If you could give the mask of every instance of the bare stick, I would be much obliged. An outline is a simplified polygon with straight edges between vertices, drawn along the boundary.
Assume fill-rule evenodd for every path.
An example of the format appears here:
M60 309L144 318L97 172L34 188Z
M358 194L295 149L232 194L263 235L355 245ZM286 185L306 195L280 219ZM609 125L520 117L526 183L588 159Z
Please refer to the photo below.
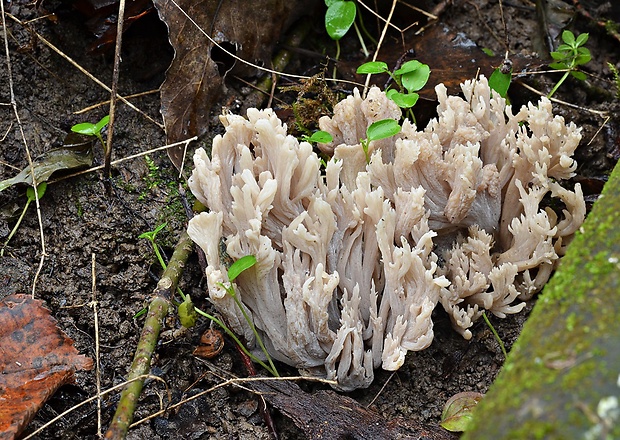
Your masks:
M96 291L96 264L95 255L94 251L91 255L92 299L91 304L93 308L94 318L95 342L95 351L96 385L98 399L97 400L97 432L98 438L102 438L102 433L101 426L102 428L101 397L101 382L100 359L99 328L99 326Z
M113 132L115 117L115 112L117 97L119 73L119 69L121 56L122 37L124 24L125 0L120 0L118 17L117 22L117 31L115 53L111 94L109 112L109 118L107 138L104 161L104 176L107 178L111 177L110 165L113 145Z
M128 380L147 374L150 369L151 359L156 347L163 320L167 314L171 299L186 262L193 249L193 243L185 230L181 236L169 263L157 285L153 293L153 297L149 305L148 312L141 336L137 346L130 372L128 376ZM117 408L105 438L119 440L126 438L127 431L132 422L136 405L144 384L143 380L136 380L128 385L123 391Z

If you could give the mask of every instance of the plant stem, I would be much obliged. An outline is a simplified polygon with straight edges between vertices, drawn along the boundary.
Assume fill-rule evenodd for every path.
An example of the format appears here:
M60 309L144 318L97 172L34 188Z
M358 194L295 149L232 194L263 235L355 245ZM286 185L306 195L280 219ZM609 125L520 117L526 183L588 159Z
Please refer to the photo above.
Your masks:
M567 78L569 76L571 69L567 70L563 76L556 84L552 89L547 96L547 98L551 98L552 96Z
M369 52L366 47L365 42L362 36L359 27L354 21L353 25L356 33L360 42L363 53L366 58L369 56Z
M14 227L10 233L0 252L0 257L4 256L4 252L6 247L11 239L19 228L20 225L23 219L32 200L29 198L26 202L21 214Z
M496 340L499 344L502 352L504 356L504 358L507 358L507 352L504 344L496 330L493 325L492 325L485 312L484 313L483 311L482 316L485 322L492 332Z
M152 356L156 347L163 320L168 312L172 296L187 260L193 249L193 243L185 230L181 236L168 265L157 285L153 293L153 298L149 305L147 317L136 350L128 378L130 380L149 373ZM133 419L135 407L144 384L144 380L136 380L125 387L123 391L117 408L105 438L119 440L125 438L129 427Z
M269 370L274 376L279 377L279 375L273 362L256 328L253 322L247 314L243 306L235 294L232 285L229 288L228 292L232 297L238 307L241 311L246 321L250 326L262 351L267 357L267 359L271 368Z

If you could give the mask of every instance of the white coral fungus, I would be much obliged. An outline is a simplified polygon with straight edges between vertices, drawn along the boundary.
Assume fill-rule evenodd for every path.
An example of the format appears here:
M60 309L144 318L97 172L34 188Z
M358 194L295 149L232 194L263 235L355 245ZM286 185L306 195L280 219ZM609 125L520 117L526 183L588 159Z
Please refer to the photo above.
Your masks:
M571 192L557 182L572 177L577 164L571 157L580 140L580 129L553 115L550 101L544 98L514 114L503 98L491 93L485 77L462 84L463 98L447 95L445 86L437 85L438 115L422 132L406 120L399 136L369 143L370 164L359 143L372 121L401 117L400 109L376 87L363 100L357 91L335 107L333 118L322 117L319 125L334 136L333 144L320 146L334 157L324 169L312 146L291 136L272 110L248 109L247 118L230 114L220 117L227 131L213 140L211 159L202 148L194 155L195 169L189 183L192 192L211 211L198 215L189 222L188 233L206 254L209 297L231 328L257 353L254 334L236 304L218 283L228 283L226 266L220 252L220 241L234 260L253 253L258 263L238 277L234 288L272 356L309 374L336 380L340 389L349 390L370 385L375 367L394 371L402 365L407 351L426 349L433 339L432 311L439 302L450 316L455 328L466 338L471 338L470 327L485 309L500 317L521 311L524 300L543 287L569 239L584 220L585 205L579 184ZM558 200L563 208L561 214L540 206L546 194Z

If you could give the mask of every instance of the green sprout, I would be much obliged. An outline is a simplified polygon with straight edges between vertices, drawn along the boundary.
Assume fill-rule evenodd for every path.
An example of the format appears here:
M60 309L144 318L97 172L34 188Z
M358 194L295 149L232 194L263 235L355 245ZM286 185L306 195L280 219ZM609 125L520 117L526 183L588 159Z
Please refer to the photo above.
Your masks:
M96 137L101 143L104 151L107 155L107 145L102 136L101 132L105 126L109 123L110 116L106 114L100 121L95 124L89 122L81 123L75 125L71 127L71 131L84 135L89 136Z
M257 261L255 255L247 255L237 260L229 267L228 272L229 285L227 286L221 283L217 283L221 287L231 296L241 311L246 321L252 330L259 345L269 364L269 367L263 361L257 361L274 376L279 377L279 375L271 357L268 352L252 320L247 313L237 296L233 286L234 280L242 273L255 265ZM253 356L251 356L253 360L258 359Z
M415 123L415 118L412 111L412 107L417 103L419 96L417 92L425 86L430 76L430 70L429 66L416 60L411 60L406 62L398 69L393 72L390 71L386 63L381 61L374 61L365 63L358 67L357 74L388 74L399 89L388 89L385 94L401 108L407 110L410 117Z
M327 7L325 18L325 27L330 38L336 42L336 50L335 59L338 60L340 56L340 40L350 29L353 25L365 56L368 58L369 54L359 28L355 21L357 16L359 18L361 27L367 34L361 21L361 15L357 15L357 7L354 1L334 0L324 0Z
M220 284L231 296L241 309L246 320L251 327L270 365L268 365L249 351L234 333L218 318L209 314L194 306L189 295L185 295L180 288L177 287L177 291L183 300L183 302L177 304L177 309L180 321L183 326L187 328L195 325L198 314L214 322L224 330L234 341L247 356L267 370L273 376L279 377L278 372L261 339L255 327L236 296L233 286L225 286ZM256 257L249 255L239 259L231 264L228 270L228 277L231 283L244 271L256 264ZM152 231L145 232L138 237L147 239L152 245L158 261L164 271L167 266L162 256L159 246L155 240L157 235L167 224L165 223L158 226ZM145 308L133 317L136 318L147 312Z
M559 46L558 50L550 53L555 62L548 65L552 68L558 70L565 70L564 74L549 93L546 98L550 98L568 77L570 75L579 80L586 80L586 75L578 70L578 66L587 64L591 59L591 55L589 49L583 47L588 40L589 34L583 33L576 37L571 31L565 30L562 34L562 40L565 42Z
M507 94L509 87L511 83L512 75L512 67L505 62L502 67L496 68L491 75L488 81L489 86L492 90L496 92L503 98L507 99ZM507 69L505 66L509 66Z
M28 187L26 191L27 200L21 214L12 230L9 235L0 252L0 256L4 256L4 252L7 245L18 229L30 205L36 198L41 199L45 193L47 186L47 182L41 182L37 187L37 193L35 197L35 192L32 186Z
M360 139L360 143L364 152L367 164L370 162L369 151L370 142L387 138L396 135L401 131L401 127L395 119L385 119L383 120L376 121L369 126L366 133L367 135L366 139Z

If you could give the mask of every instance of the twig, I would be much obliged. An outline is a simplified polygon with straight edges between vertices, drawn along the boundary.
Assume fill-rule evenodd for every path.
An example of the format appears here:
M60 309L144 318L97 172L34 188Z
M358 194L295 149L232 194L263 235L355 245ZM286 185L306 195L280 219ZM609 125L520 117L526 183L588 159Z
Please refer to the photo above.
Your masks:
M381 47L389 26L391 22L394 11L396 6L397 0L393 0L391 8L388 16L385 22L385 26L384 26L376 49L373 55L372 61L376 61L379 51ZM371 75L369 74L366 79L364 86L364 97L366 94L369 86Z
M122 39L124 24L125 0L120 0L119 5L119 11L117 21L117 31L113 74L109 112L109 121L107 129L108 131L107 136L106 149L104 157L104 178L109 182L107 179L111 177L110 163L112 154L113 144L112 145L115 117L115 113L117 97L119 75L121 54Z
M128 377L130 379L147 374L150 369L151 359L156 347L163 320L167 314L171 299L185 264L193 248L193 243L185 230L181 236L169 263L153 293L153 297L149 305L147 316ZM105 438L118 440L126 438L127 431L132 422L136 405L144 384L143 380L136 380L128 385L123 391L117 408Z
M95 344L95 359L96 381L97 397L98 395L97 404L97 432L98 438L102 438L101 395L101 383L100 360L99 326L96 293L96 264L95 255L94 251L91 255L92 299L91 304L93 308L94 316Z

